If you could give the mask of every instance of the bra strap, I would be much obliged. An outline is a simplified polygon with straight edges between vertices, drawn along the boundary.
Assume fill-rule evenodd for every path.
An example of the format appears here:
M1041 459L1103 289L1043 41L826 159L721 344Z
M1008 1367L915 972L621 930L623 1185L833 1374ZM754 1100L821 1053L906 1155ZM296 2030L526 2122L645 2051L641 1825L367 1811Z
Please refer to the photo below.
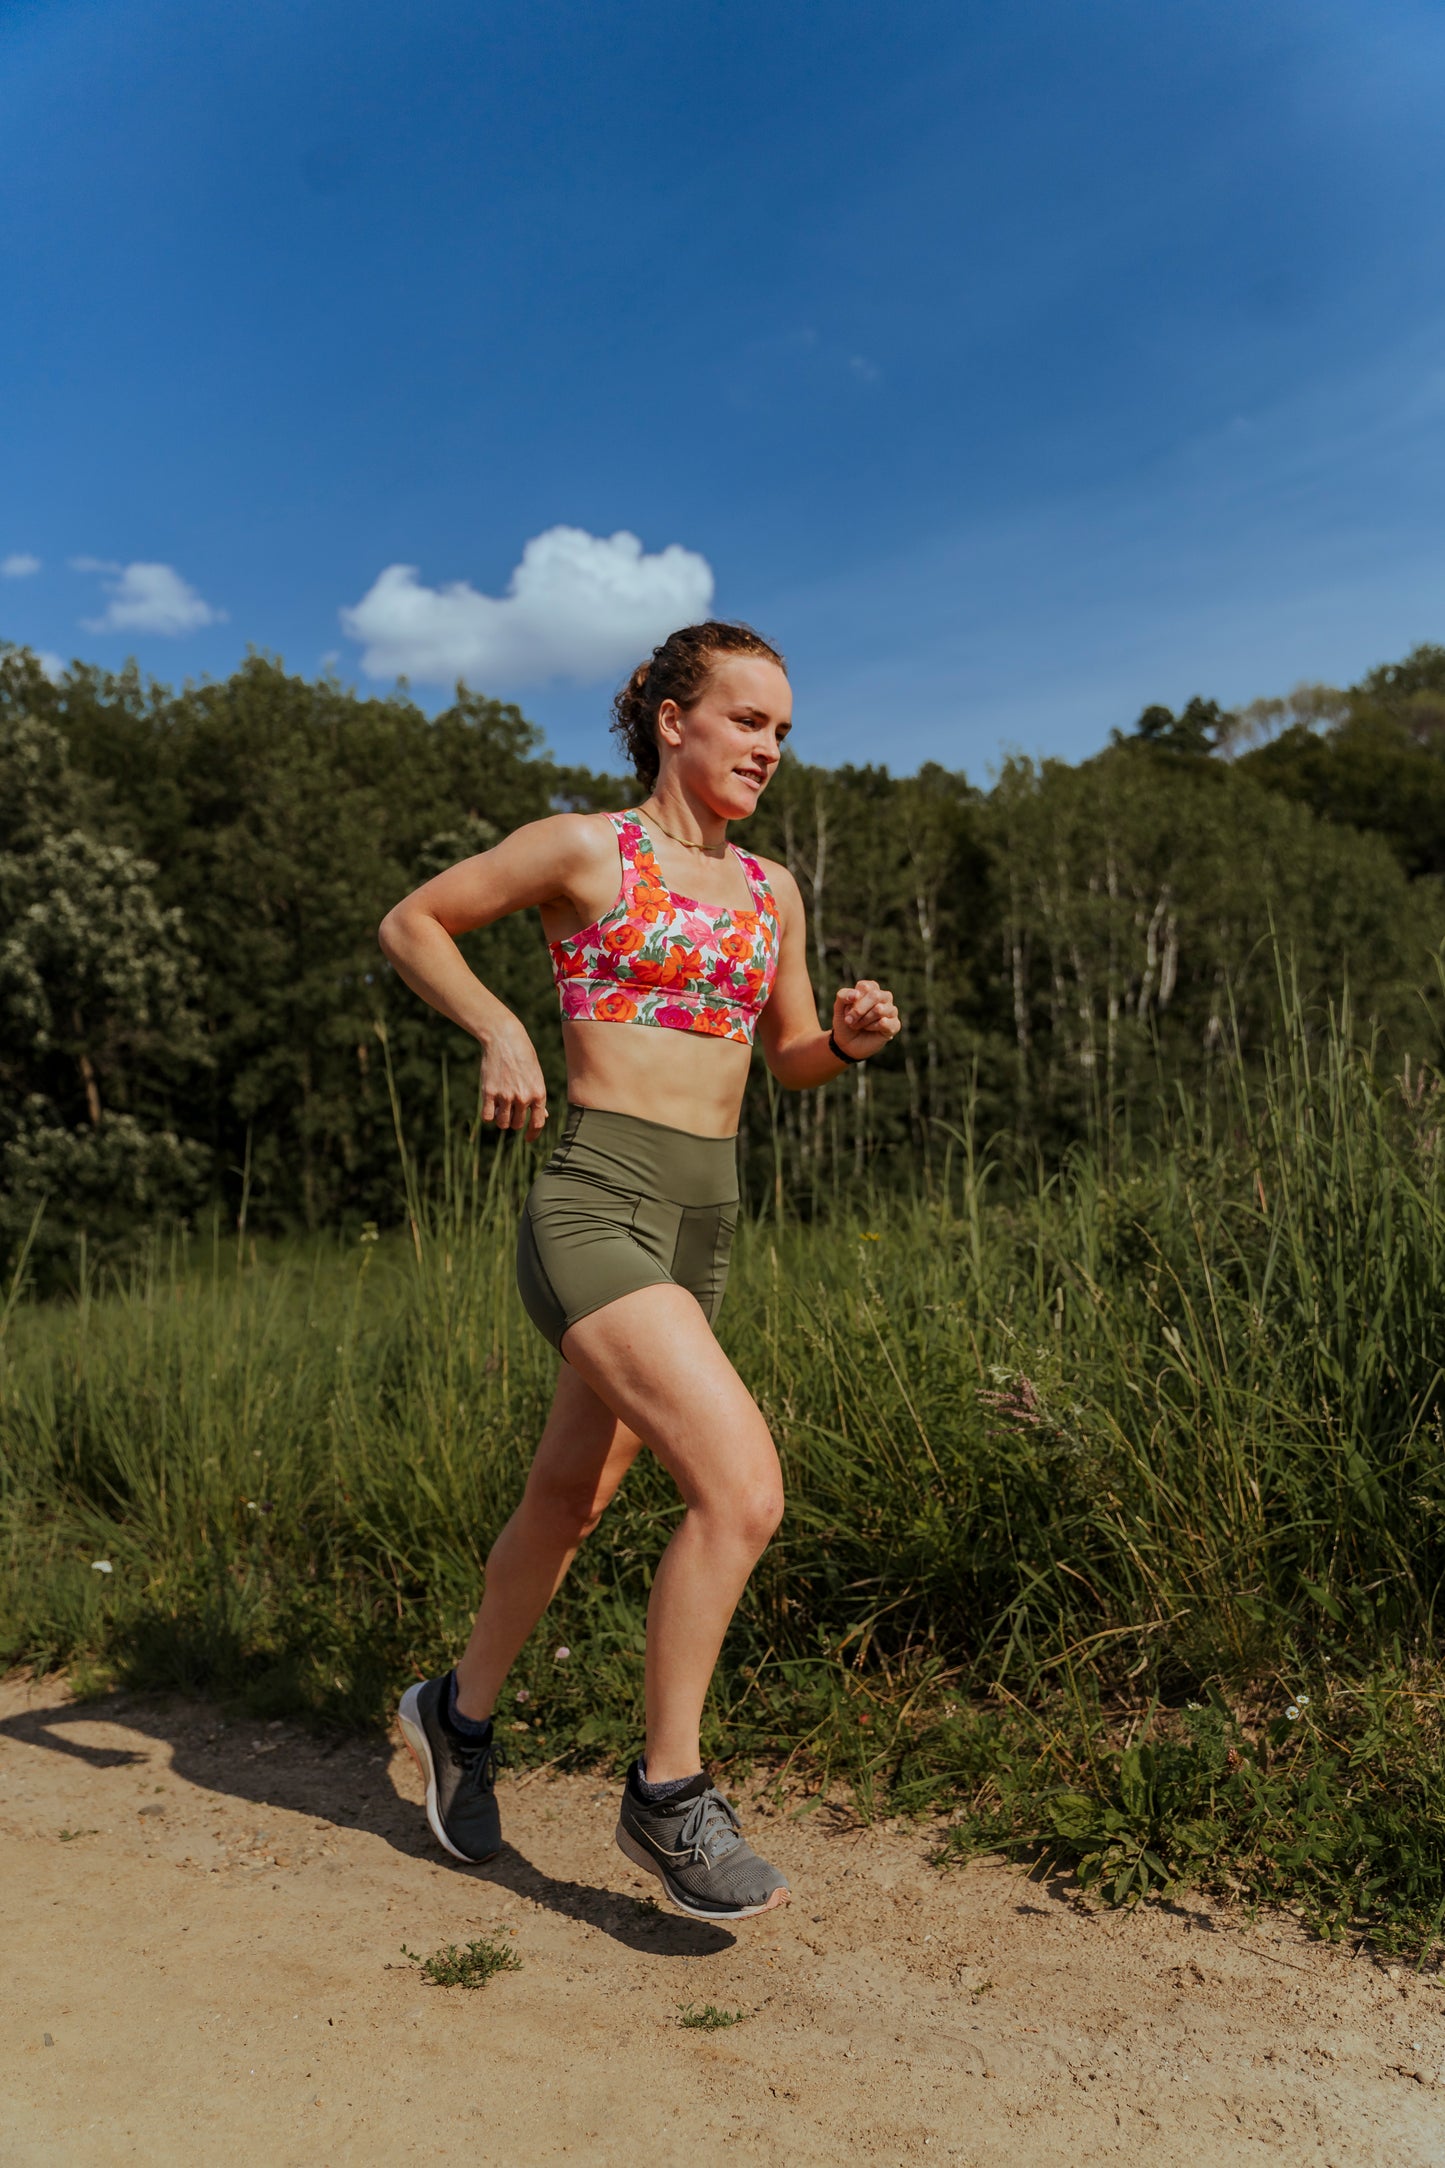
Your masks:
M754 856L733 842L731 847L741 862L755 910L761 912L767 899L771 898L772 891L761 866Z
M611 811L608 816L616 832L621 862L623 892L628 894L637 879L636 852L645 835L639 814L631 810ZM626 831L629 822L638 830L638 841L629 841Z

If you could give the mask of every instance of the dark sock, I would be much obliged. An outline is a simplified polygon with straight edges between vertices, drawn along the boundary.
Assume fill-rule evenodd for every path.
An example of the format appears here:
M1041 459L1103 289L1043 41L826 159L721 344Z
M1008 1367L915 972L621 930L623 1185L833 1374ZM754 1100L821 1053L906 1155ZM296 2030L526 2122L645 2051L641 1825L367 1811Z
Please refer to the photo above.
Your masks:
M455 1669L448 1676L445 1709L447 1723L461 1738L470 1742L481 1743L492 1731L492 1718L477 1720L462 1714L458 1707L458 1691Z
M644 1759L640 1758L634 1766L633 1777L636 1789L640 1797L649 1804L657 1804L678 1796L699 1784L702 1777L701 1770L692 1776L652 1783L646 1777Z

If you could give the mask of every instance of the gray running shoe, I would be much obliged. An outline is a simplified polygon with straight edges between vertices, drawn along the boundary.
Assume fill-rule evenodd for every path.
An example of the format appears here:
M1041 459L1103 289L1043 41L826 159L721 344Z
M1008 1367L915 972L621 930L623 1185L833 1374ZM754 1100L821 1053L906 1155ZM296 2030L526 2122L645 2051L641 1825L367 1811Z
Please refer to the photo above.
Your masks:
M494 1789L495 1775L503 1755L492 1733L480 1745L461 1736L445 1719L449 1675L412 1685L403 1696L399 1711L400 1727L425 1781L427 1818L437 1839L454 1858L477 1863L493 1857L501 1847L500 1817Z
M730 1802L701 1774L683 1793L649 1804L636 1789L636 1764L632 1765L625 1788L615 1837L621 1851L635 1864L658 1876L673 1904L694 1918L717 1921L745 1919L788 1902L789 1892L784 1875L761 1859L741 1837L738 1817Z

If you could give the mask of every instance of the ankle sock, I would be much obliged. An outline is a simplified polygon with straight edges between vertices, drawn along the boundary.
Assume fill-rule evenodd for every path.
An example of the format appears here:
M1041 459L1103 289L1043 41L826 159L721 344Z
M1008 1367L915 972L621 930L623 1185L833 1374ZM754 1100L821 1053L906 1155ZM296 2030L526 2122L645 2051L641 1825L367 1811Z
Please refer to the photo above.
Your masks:
M698 1784L702 1771L686 1777L663 1781L655 1784L646 1779L645 1759L639 1758L635 1765L633 1774L636 1789L643 1800L650 1804L656 1804L678 1796Z
M458 1709L458 1690L455 1669L448 1676L445 1707L447 1724L462 1738L470 1741L481 1742L492 1731L492 1717L478 1721L463 1714Z

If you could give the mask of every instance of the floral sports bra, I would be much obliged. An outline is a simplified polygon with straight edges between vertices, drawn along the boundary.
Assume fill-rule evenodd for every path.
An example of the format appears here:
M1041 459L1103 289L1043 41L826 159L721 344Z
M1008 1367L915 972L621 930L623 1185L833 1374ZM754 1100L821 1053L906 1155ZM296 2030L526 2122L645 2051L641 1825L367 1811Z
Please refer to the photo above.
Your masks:
M751 1044L757 1017L770 993L777 967L780 926L778 907L759 862L733 844L752 890L754 909L738 910L695 902L664 887L650 840L636 810L609 814L618 836L622 870L621 892L609 911L577 934L549 944L564 1019L647 1024Z

